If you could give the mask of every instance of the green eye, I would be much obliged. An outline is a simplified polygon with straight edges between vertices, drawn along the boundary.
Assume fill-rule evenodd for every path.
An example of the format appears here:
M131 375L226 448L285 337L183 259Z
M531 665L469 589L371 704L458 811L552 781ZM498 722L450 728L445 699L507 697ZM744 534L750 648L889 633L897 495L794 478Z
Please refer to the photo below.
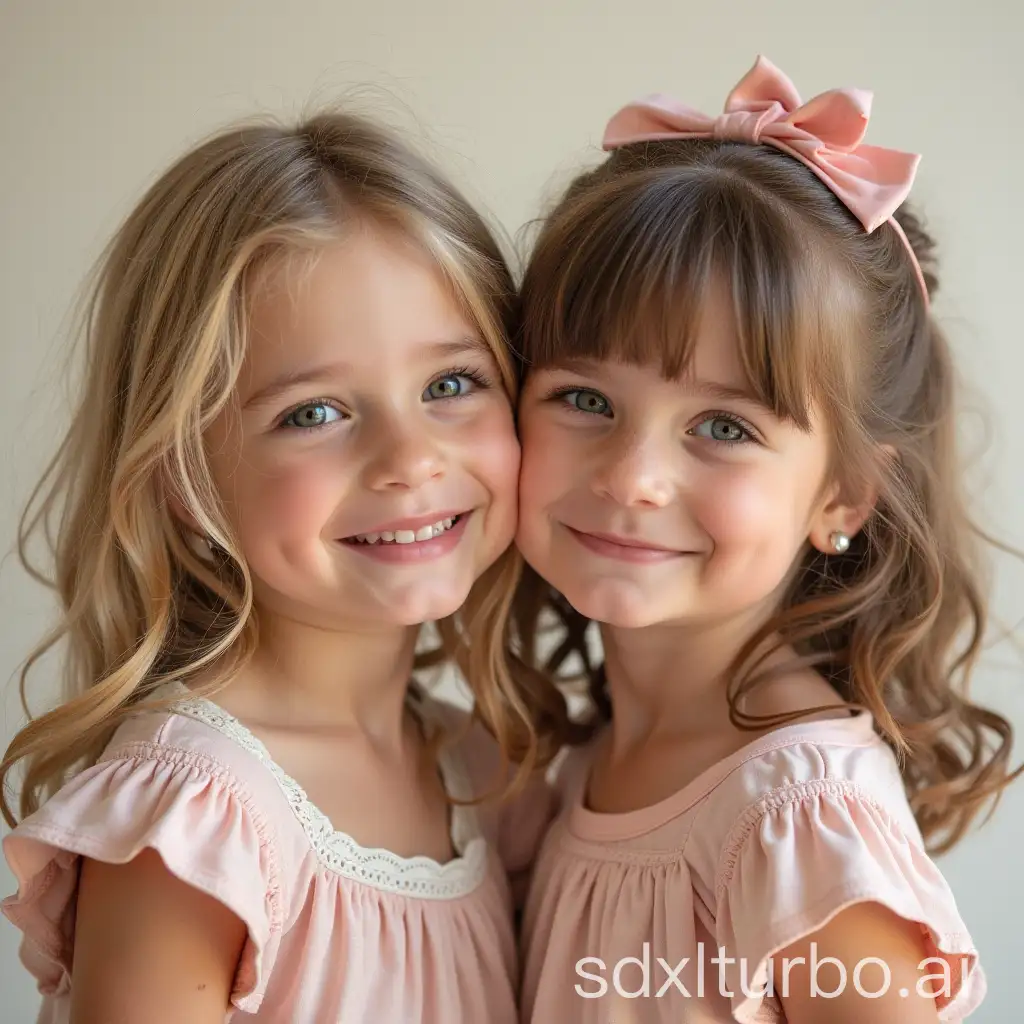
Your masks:
M306 430L321 427L342 418L342 414L331 406L324 403L311 403L295 410L286 417L283 424L289 427Z
M430 384L423 395L427 399L443 399L459 397L466 392L463 383L469 379L458 375L443 377Z
M577 389L563 393L561 397L572 407L582 412L598 415L607 415L610 410L610 404L606 398L598 392L586 389Z

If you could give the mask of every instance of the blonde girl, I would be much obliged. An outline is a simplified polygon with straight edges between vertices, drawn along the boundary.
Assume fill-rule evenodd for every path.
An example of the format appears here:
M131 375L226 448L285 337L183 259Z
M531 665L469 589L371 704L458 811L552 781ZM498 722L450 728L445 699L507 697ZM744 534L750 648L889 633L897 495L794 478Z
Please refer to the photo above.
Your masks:
M81 401L62 447L27 517L22 543L50 528L61 623L32 661L58 642L66 647L66 700L17 734L2 763L6 787L22 768L19 811L2 807L14 829L3 848L19 885L3 911L25 934L24 961L40 983L44 1021L221 1022L226 1016L279 1022L513 1021L516 972L509 873L526 867L541 821L529 772L551 756L542 741L563 713L559 696L522 671L514 680L502 625L518 570L512 553L519 451L513 424L514 376L506 341L517 311L510 271L483 221L447 180L388 132L356 117L327 113L299 124L230 127L182 158L155 183L109 245L89 310ZM438 622L442 645L427 659L461 667L476 699L472 723L410 684L422 623ZM483 806L477 799L505 785L509 761L520 763L516 802Z

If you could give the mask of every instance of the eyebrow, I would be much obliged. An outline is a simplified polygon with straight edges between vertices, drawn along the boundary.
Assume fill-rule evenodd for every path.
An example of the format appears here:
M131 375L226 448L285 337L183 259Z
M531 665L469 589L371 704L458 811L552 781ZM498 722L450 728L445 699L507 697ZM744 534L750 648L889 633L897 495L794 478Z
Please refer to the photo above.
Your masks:
M333 361L282 373L250 395L244 403L243 408L252 408L268 404L284 393L300 386L333 379L351 372L351 364L343 361ZM491 349L480 337L467 336L457 340L432 343L423 347L424 354L434 357L455 357L472 353L493 358Z
M536 370L552 372L575 372L585 375L595 375L600 371L602 364L601 360L580 357L566 359L536 367Z
M710 397L728 401L736 400L763 407L765 403L747 388L739 388L714 382L694 381L688 383L693 390Z
M739 401L765 408L765 403L747 387L737 387L716 382L682 378L677 382L682 387L707 397L727 401ZM571 358L543 368L552 372L574 372L587 376L599 376L602 370L602 361L585 358Z

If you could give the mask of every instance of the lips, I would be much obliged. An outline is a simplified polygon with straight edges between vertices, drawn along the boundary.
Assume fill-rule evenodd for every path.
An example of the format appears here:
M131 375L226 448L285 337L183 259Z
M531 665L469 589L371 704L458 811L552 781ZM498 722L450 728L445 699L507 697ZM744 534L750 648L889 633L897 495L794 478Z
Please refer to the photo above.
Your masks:
M427 541L440 536L455 526L462 517L462 513L451 517L446 517L413 529L384 530L359 534L344 539L346 543L375 545L402 544L411 544Z
M460 513L435 513L416 519L393 520L370 532L354 535L340 541L350 556L387 566L408 568L428 564L447 556L459 548L475 512L471 510Z
M678 549L665 547L642 539L598 531L587 531L569 527L576 533L580 533L617 546L641 550L661 552L668 554L677 554L682 553Z
M635 538L603 533L594 533L578 530L565 524L567 531L579 544L594 554L620 562L643 564L663 563L676 560L686 556L688 552L664 548Z

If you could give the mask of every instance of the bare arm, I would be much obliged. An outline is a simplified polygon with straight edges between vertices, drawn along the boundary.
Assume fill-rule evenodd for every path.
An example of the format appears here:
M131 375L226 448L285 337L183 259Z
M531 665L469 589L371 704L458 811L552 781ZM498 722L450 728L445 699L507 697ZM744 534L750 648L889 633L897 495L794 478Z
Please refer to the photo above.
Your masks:
M936 1024L939 1018L934 993L942 989L942 982L925 980L941 972L936 962L927 962L928 955L919 924L902 919L878 903L863 903L841 912L817 933L802 939L773 957L775 991L781 998L788 1024ZM834 998L825 997L838 989L845 972L845 984ZM835 963L821 963L828 956L842 963L842 971ZM819 965L815 978L811 971L812 955ZM877 961L882 960L889 971L889 978ZM859 964L859 988L854 982ZM818 995L811 995L816 980ZM872 997L884 989L885 994Z
M244 923L224 905L171 875L156 852L148 849L126 865L113 865L90 860L83 860L79 890L71 990L71 1024L181 1024L223 1024L235 973L246 935Z

